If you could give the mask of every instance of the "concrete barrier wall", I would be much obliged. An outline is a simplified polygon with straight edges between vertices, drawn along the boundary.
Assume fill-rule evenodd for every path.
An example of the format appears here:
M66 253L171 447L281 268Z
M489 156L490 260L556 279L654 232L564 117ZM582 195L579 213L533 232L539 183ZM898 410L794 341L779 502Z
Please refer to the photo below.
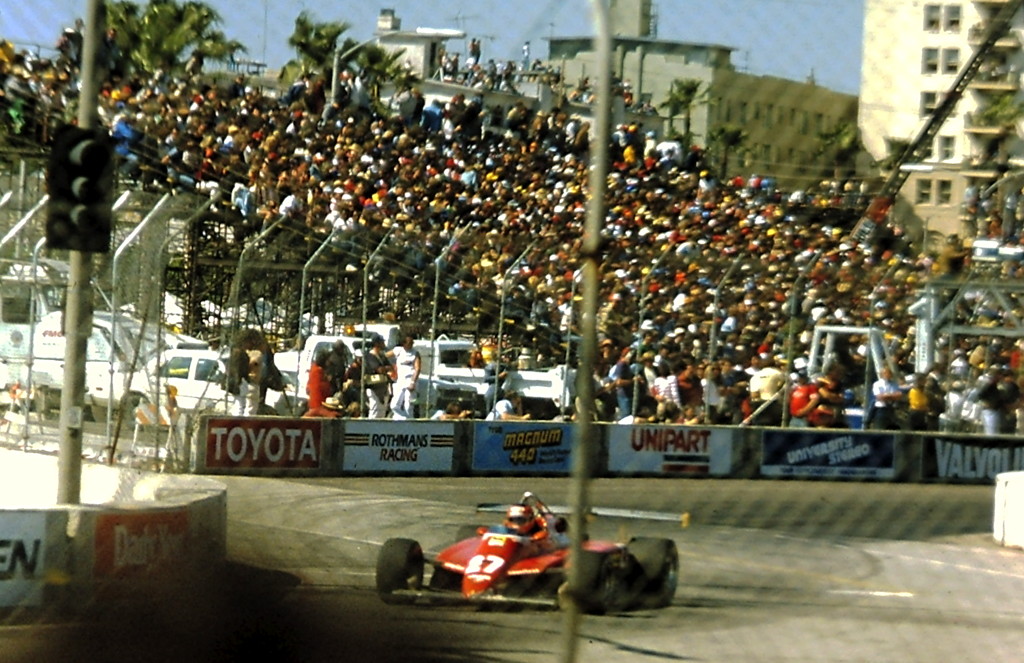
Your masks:
M227 498L225 485L208 478L184 475L154 475L130 469L89 464L82 466L81 505L57 505L58 466L56 457L0 449L0 576L0 609L51 609L58 606L88 606L97 602L144 598L149 588L193 582L195 576L217 571L226 559Z
M597 424L595 437L580 446L572 423L535 421L528 422L349 420L322 420L319 426L300 420L270 417L242 418L207 417L199 423L191 452L192 471L201 474L246 474L279 476L406 475L529 475L568 476L572 468L571 455L583 447L592 455L595 476L775 478L990 484L1005 471L1024 470L1024 439L1005 437L843 430ZM1013 482L1007 482L998 495L1006 514L1024 513L1024 500ZM996 523L996 538L1008 545L1020 545L1019 522L1009 517Z
M1024 548L1024 472L1010 472L1000 474L996 477L993 531L995 540L1002 545L1010 547Z

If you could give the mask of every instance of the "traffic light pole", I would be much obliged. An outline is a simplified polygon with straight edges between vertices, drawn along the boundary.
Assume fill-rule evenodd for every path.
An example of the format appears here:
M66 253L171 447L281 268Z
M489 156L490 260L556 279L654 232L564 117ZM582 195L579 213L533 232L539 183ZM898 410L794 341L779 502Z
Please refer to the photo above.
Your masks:
M87 342L92 329L92 253L83 251L70 251L70 275L67 290L64 326L66 344L65 355L65 379L61 392L61 406L60 423L61 438L58 465L58 488L57 501L61 504L79 504L81 497L82 443L82 426L85 385L85 362ZM103 0L88 0L82 60L80 100L77 119L80 127L90 129L98 127L99 49L104 28L104 11Z

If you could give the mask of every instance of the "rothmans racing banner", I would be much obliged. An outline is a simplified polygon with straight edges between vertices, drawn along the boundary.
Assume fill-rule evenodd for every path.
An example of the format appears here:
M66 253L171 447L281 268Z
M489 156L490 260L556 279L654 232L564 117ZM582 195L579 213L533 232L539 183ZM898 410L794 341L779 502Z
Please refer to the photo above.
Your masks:
M735 433L730 430L658 425L609 425L606 429L608 433L609 471L619 473L652 473L677 476L728 476L732 469L732 443Z
M761 471L762 476L784 477L859 478L890 479L895 478L895 439L893 434L882 433L874 434L863 433L852 434L844 431L824 432L809 432L805 429L765 430L762 439L763 451Z
M570 462L574 425L549 422L512 422L486 421L477 423L474 428L472 469L478 471L513 471L517 473L548 472L568 473L571 467Z
M414 472L428 472L451 473L453 466L455 422L399 421L383 421L378 419L366 421L351 420L345 423L343 439L343 470L362 472L366 471L395 473Z

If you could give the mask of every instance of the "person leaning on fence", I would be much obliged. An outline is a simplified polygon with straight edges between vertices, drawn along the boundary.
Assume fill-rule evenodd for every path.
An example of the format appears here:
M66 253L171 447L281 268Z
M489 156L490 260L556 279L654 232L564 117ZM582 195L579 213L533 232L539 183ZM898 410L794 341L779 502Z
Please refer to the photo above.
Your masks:
M391 367L385 351L385 343L383 338L378 335L373 337L370 350L364 356L364 371L365 393L367 401L367 417L372 418L381 418L386 417L391 384L390 373Z

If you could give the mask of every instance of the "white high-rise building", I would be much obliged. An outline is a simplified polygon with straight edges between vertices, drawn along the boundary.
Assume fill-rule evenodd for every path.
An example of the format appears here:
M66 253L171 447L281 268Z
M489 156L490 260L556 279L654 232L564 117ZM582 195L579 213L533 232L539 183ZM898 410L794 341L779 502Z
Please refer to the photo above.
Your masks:
M858 123L864 145L874 160L882 162L891 154L893 145L906 144L914 139L987 33L986 29L1001 9L1019 0L932 1L912 0L866 0L861 88ZM1021 102L1021 71L1024 64L1024 16L1018 11L1009 30L993 47L954 110L935 135L926 158L906 166L912 171L894 211L898 225L973 237L987 231L982 213L973 218L965 213L965 193L985 191L1024 164L1024 143L1020 138L1024 112L1013 112L1014 104ZM1019 192L1024 180L1008 182L991 189L994 209L1001 210L1006 193L1012 188Z

